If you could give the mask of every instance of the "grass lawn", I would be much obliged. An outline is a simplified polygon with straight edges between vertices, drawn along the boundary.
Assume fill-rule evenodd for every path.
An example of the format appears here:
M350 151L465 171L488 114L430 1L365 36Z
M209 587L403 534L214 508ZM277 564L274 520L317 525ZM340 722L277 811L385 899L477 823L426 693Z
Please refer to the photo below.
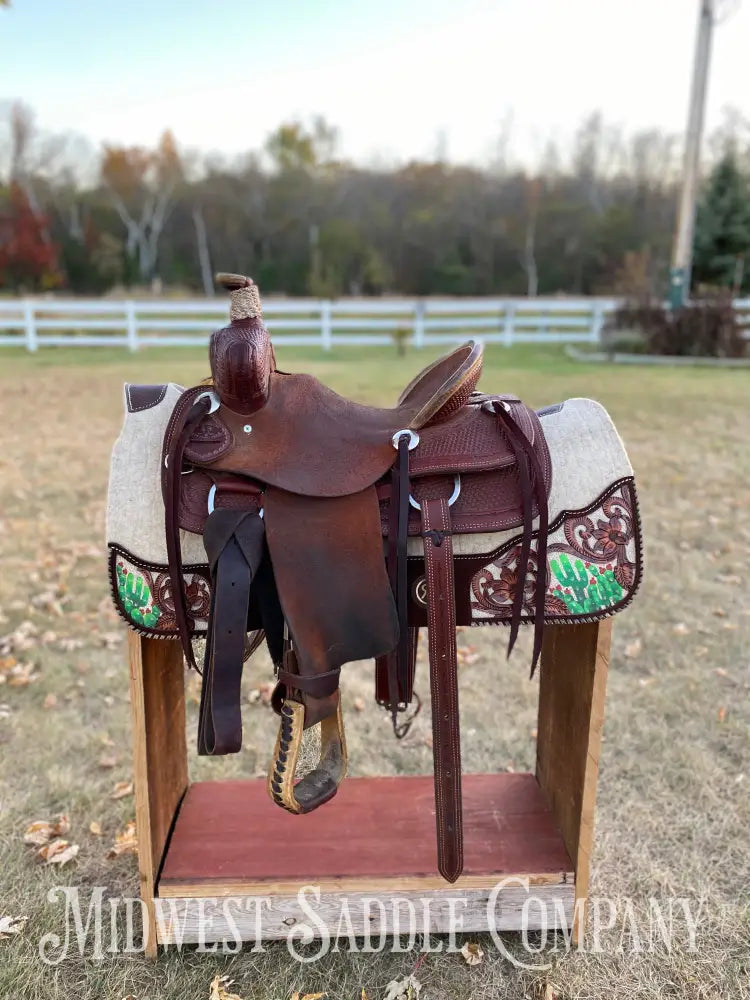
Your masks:
M647 558L644 586L633 606L616 619L601 764L591 896L632 900L635 915L646 922L650 899L683 898L699 913L696 951L690 951L686 924L676 919L674 947L636 950L621 921L601 935L602 953L548 953L546 971L519 971L485 939L483 964L469 968L460 955L428 954L417 969L424 998L702 998L750 998L750 655L750 520L750 371L574 365L556 348L488 348L481 389L515 392L535 407L578 395L597 397L609 410L628 447L639 484ZM104 349L43 349L34 357L11 350L0 351L0 638L5 683L0 686L0 916L28 917L22 932L0 941L0 998L208 1000L212 977L228 974L242 1000L325 992L332 998L380 1000L389 981L411 973L420 955L336 953L308 966L295 962L282 944L232 957L187 952L163 954L154 965L137 955L69 957L54 969L38 960L38 942L45 933L64 934L63 904L47 902L47 891L55 885L106 886L106 894L138 895L135 855L107 856L115 836L134 815L133 796L111 797L115 784L131 778L128 690L123 627L110 606L105 568L104 515L109 453L121 423L123 381L195 383L207 374L206 351L152 349L135 355ZM528 636L508 663L497 631L487 628L459 636L476 654L460 667L464 767L469 770L534 769L537 684L528 681ZM345 668L342 683L352 774L430 772L429 713L422 713L405 743L394 742L387 717L373 704L371 670ZM326 355L312 349L279 349L279 368L310 371L337 390L366 402L390 404L412 375L437 353L436 348L398 358L393 350L339 348ZM245 745L241 754L218 760L190 758L192 778L264 774L276 725L270 709L249 699L244 703ZM62 868L40 863L22 837L28 823L65 813L71 819L67 840L80 846L76 859ZM271 676L267 661L260 655L245 673L247 692ZM198 686L189 678L189 740L195 733ZM517 935L507 935L507 949L521 955ZM428 687L422 662L418 689Z

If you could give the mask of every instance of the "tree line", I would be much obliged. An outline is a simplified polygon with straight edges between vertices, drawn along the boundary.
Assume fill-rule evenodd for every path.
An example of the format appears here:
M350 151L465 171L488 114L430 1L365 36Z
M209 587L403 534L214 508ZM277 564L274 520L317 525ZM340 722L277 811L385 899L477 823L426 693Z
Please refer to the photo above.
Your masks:
M393 167L355 165L341 156L336 130L323 120L283 123L269 136L263 148L232 159L182 150L169 130L153 148L104 145L96 154L74 137L41 134L28 107L7 104L0 119L0 289L21 293L49 290L88 295L145 287L213 294L213 270L238 270L252 275L265 293L335 297L352 294L457 295L621 294L662 296L666 286L678 188L680 141L653 129L626 137L596 112L582 122L565 154L549 142L533 166L514 166L502 141L495 162L482 167L452 164L440 156ZM741 115L732 111L706 144L710 170L704 186L696 224L694 285L748 290L750 280L743 258L750 245L750 128Z

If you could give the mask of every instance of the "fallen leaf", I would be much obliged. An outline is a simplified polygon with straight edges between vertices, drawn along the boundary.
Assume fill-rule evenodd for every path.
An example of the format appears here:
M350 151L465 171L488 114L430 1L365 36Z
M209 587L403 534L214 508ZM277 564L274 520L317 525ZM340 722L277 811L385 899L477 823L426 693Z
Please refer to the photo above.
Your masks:
M468 965L472 966L480 964L483 961L484 953L480 945L474 942L466 942L461 949L461 953Z
M221 976L217 975L211 982L209 1000L243 1000L237 994L228 992L229 987L233 985L233 981L227 976Z
M724 723L726 716L726 706L720 706L717 713L718 723Z
M102 836L102 830L100 825L97 821L92 821L89 826L89 830L92 835L97 836Z
M38 675L35 671L35 665L31 662L26 663L18 663L6 673L1 675L2 681L12 687L25 687L37 680Z
M44 820L33 821L25 830L23 839L25 843L36 846L40 846L46 844L54 838L63 836L69 832L70 828L70 823L67 815L61 814L54 823Z
M116 649L124 641L125 635L125 630L121 630L116 632L101 633L99 637L103 645L108 649Z
M640 638L637 638L626 645L624 652L625 657L632 659L638 657L642 650L642 642Z
M43 703L43 709L48 710L53 708L57 706L57 696L53 693L49 692L46 696Z
M416 979L414 975L410 975L399 980L393 980L387 985L384 1000L415 1000L422 988L422 984Z
M0 916L0 939L4 939L22 932L29 917L23 916L16 917L8 916Z
M70 843L63 839L57 839L46 845L39 848L38 855L48 864L63 865L72 860L76 857L79 851L79 845Z
M114 858L127 853L137 853L138 845L135 821L129 821L126 825L123 831L116 834L114 842L108 853L108 858Z
M110 798L115 799L120 799L128 796L133 793L133 781L121 781L116 783L110 795Z
M103 769L108 769L112 768L116 766L118 762L117 756L104 754L99 759L99 767Z
M726 618L728 614L726 610L722 608L716 608L712 610L712 614L717 617L722 618Z
M361 697L357 697L354 701L354 707L357 712L362 712L365 708L365 702Z
M85 644L82 640L70 637L67 637L60 639L58 645L61 650L67 652L71 652L83 648Z

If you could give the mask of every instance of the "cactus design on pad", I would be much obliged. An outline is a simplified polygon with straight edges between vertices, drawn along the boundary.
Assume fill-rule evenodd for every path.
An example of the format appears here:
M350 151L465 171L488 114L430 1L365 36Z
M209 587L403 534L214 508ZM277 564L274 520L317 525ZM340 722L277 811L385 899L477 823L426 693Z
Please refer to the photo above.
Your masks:
M473 575L470 594L472 616L475 621L502 621L510 618L518 586L523 586L522 616L528 620L534 617L534 590L538 573L544 571L546 580L544 608L545 619L551 621L597 619L621 607L629 601L638 585L640 556L640 530L633 483L623 482L617 484L589 510L564 511L550 527L545 568L538 567L535 542L531 544L529 570L524 581L519 580L517 569L521 548L520 536L512 540L494 560Z
M578 558L573 561L564 552L559 558L550 560L551 575L559 582L551 588L555 596L562 600L573 614L586 614L603 610L616 604L623 596L624 590L616 580L612 569L595 566Z
M144 576L125 567L121 562L117 564L117 584L119 596L127 616L133 623L151 627L155 626L161 614L160 610L154 603L150 588Z

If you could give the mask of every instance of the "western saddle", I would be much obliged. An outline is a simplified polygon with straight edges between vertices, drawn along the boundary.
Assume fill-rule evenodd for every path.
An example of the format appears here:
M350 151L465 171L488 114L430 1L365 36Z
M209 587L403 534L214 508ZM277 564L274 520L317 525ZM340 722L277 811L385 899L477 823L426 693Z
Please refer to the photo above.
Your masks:
M417 630L428 629L439 872L450 882L457 880L463 866L456 626L471 620L455 578L454 538L460 534L523 529L509 636L509 653L516 640L524 605L535 607L532 673L540 654L544 615L546 548L551 462L538 416L515 396L477 393L482 364L482 346L469 341L428 367L407 385L393 409L373 408L344 399L311 376L278 371L255 284L243 275L219 275L217 280L231 292L231 324L211 335L211 382L184 391L172 413L164 439L162 469L168 559L177 626L189 665L196 666L182 575L180 529L202 530L211 576L211 601L204 662L198 741L199 754L238 752L241 744L240 686L243 662L265 637L278 677L272 701L281 722L267 782L272 800L292 813L308 813L334 796L346 770L346 749L339 691L340 668L350 660L376 659L376 699L389 710L397 736L409 727L398 718L413 703ZM303 731L319 724L322 749L317 767L295 781ZM534 533L536 567L529 554Z

